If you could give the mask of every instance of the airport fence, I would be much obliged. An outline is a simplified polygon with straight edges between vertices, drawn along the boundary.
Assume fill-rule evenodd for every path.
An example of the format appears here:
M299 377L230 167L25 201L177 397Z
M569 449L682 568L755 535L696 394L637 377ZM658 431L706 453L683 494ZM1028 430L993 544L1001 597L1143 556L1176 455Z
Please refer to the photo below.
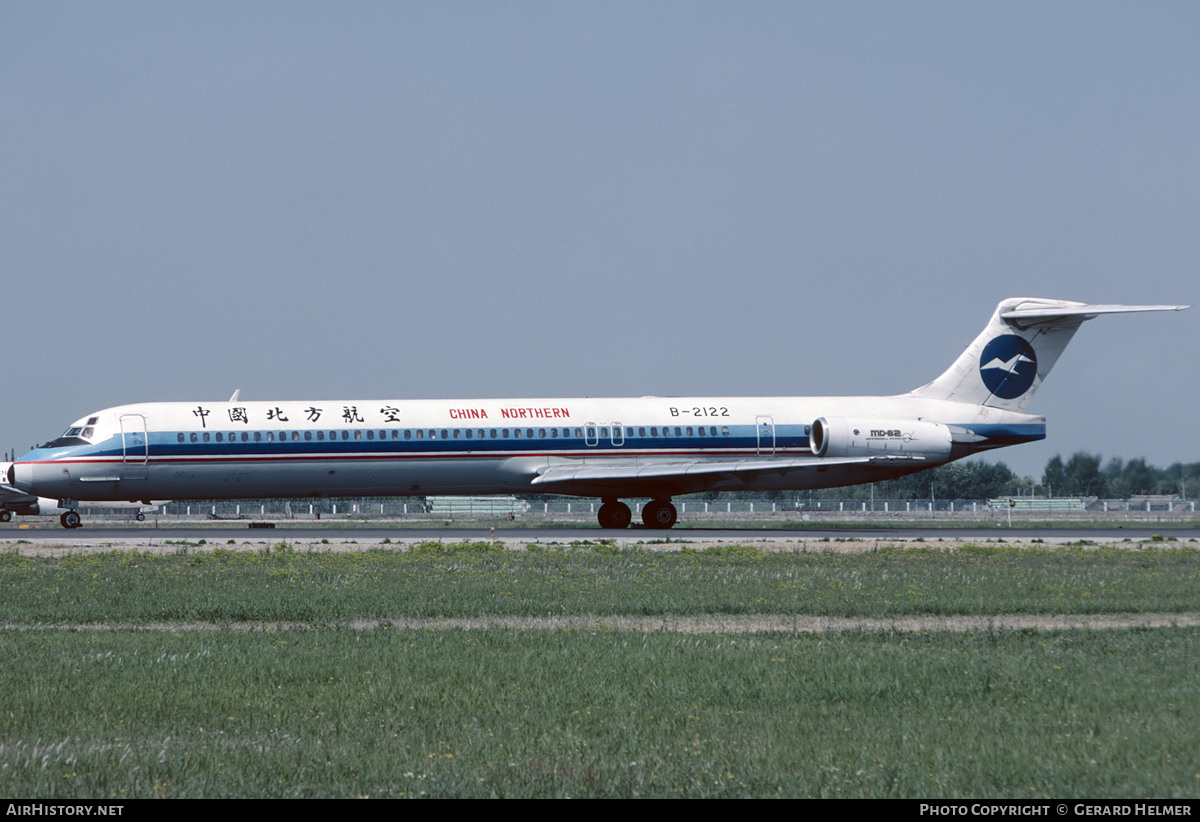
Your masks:
M906 519L949 518L968 521L1039 517L1120 519L1153 517L1188 518L1196 515L1196 500L1159 497L1122 500L1028 498L909 500L896 499L792 500L752 499L706 500L681 497L674 499L681 518L721 520L769 518L805 521L852 519ZM144 510L147 517L188 520L209 519L405 519L417 521L449 521L481 518L595 520L601 502L593 499L559 498L544 500L527 500L509 496L368 499L364 498L277 500L176 501ZM87 507L87 515L129 519L136 513L130 510ZM639 520L643 501L629 500L635 522Z

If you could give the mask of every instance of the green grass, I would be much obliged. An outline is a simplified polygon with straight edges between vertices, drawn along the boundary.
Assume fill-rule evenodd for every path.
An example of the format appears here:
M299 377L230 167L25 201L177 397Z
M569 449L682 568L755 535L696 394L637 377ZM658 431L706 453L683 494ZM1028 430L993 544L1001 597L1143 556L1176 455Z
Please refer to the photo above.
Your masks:
M1200 599L1200 551L1164 543L1136 550L1079 546L1028 549L1002 545L967 546L953 551L925 544L866 553L769 554L753 547L722 546L704 551L659 552L602 543L514 552L492 543L434 543L419 545L410 552L381 549L350 553L301 550L284 543L256 552L181 550L168 556L124 551L49 559L0 554L0 621L12 623L146 623L167 621L343 623L353 619L571 615L794 614L883 618L914 615L1175 612L1195 609Z
M0 694L0 793L45 798L392 796L808 796L961 798L1194 797L1200 794L1200 727L1194 717L1200 683L1200 629L1178 628L1120 630L693 634L592 629L355 629L350 620L413 616L777 613L850 615L1195 612L1200 555L1166 544L1134 550L979 547L950 552L931 547L864 554L768 554L749 546L663 554L599 544L511 553L480 543L448 546L432 543L410 553L376 550L331 555L284 545L252 553L97 554L55 559L0 555ZM273 630L289 620L306 627Z
M828 796L1025 797L1196 796L1200 765L1194 716L1199 650L1197 631L1064 632L1049 634L878 634L711 636L574 631L379 631L314 630L273 633L9 633L3 640L5 708L0 785L6 794L43 797L234 796Z

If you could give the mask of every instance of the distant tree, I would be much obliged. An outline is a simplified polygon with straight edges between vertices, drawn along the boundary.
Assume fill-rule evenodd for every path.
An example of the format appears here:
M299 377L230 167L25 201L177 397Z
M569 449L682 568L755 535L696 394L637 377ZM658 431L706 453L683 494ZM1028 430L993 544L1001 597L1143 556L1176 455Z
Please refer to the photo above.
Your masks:
M1156 474L1163 473L1156 469L1151 469L1146 463L1145 458L1135 458L1126 463L1120 475L1119 485L1120 491L1114 490L1110 492L1122 497L1126 497L1136 494L1151 494L1157 492L1158 478Z
M1067 481L1068 494L1074 496L1105 496L1105 484L1103 475L1101 471L1101 456L1082 452L1076 452L1070 459L1064 467Z
M1054 455L1047 463L1042 476L1042 485L1047 496L1064 496L1070 493L1067 489L1067 477L1061 455Z
M1065 464L1059 454L1048 461L1043 473L1042 482L1047 494L1055 496L1096 496L1122 498L1140 494L1174 494L1196 496L1200 488L1200 463L1176 463L1165 469L1148 464L1144 458L1136 458L1126 461L1112 457L1101 467L1100 455L1077 452Z

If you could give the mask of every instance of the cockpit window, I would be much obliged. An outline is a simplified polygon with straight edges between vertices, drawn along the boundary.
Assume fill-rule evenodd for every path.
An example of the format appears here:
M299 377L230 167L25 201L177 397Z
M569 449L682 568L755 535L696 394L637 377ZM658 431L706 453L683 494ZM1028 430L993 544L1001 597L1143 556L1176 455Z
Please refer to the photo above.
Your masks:
M88 445L92 443L85 437L91 437L94 433L94 429L91 427L84 428L79 426L74 426L69 428L59 437L40 446L42 448L54 448L81 445Z

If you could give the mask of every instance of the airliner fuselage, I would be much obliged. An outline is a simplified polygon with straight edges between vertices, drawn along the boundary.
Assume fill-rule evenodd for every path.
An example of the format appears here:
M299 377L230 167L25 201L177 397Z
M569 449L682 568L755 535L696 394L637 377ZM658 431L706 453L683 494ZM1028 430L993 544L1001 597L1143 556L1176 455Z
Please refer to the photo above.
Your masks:
M617 485L636 496L674 495L709 490L757 490L820 487L874 480L928 467L977 450L1043 438L1044 419L1005 411L981 425L975 406L897 397L809 398L488 399L441 401L284 401L268 403L149 403L107 409L77 421L60 439L21 458L13 479L48 496L111 500L142 498L149 486L156 498L254 498L266 496L428 495L549 492L601 497ZM852 414L865 419L862 452L827 454L829 466L821 472L786 468L788 459L812 460L811 429L816 418L845 418ZM702 471L607 478L601 475L540 479L552 468L637 470L679 465L685 460L705 468L756 463L773 467L749 477ZM950 422L921 440L885 421L915 421L921 418ZM973 435L955 448L952 429L970 425ZM835 457L884 458L839 464Z
M552 493L602 498L599 520L604 527L626 527L631 513L620 497L649 497L642 516L648 527L669 527L676 522L672 496L704 491L805 489L873 482L936 466L975 452L1044 438L1046 420L1023 409L1079 325L1098 314L1179 308L1174 306L1106 306L1047 300L1013 299L1002 302L983 331L940 378L905 395L872 397L654 397L611 399L335 400L133 404L95 412L74 423L62 436L18 459L9 471L10 483L28 493L64 500L117 500ZM63 516L63 525L78 525L78 516Z

